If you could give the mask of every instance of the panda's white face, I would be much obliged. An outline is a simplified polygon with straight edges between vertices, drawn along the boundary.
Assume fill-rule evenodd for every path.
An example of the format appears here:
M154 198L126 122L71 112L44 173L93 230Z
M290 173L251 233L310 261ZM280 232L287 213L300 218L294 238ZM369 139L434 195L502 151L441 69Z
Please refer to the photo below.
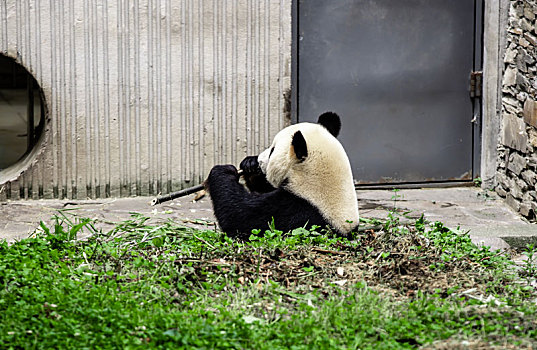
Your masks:
M271 147L267 149L258 155L258 162L261 169L264 174L266 174L267 167L270 156L274 149L275 148L271 146Z
M335 139L325 128L318 124L306 123L301 123L286 127L276 135L270 147L258 155L258 161L261 169L266 176L268 181L275 187L279 187L282 183L289 175L290 170L295 166L303 161L297 158L292 145L292 139L296 132L300 131L304 136L311 135L312 139L314 134L321 133L322 137L317 137L318 143L323 143L322 139L329 138Z
M300 123L286 127L276 135L270 147L257 156L259 164L268 181L273 187L281 187L285 180L285 189L307 200L318 208L321 213L334 227L342 232L348 232L358 224L358 208L351 167L346 153L341 144L331 132L321 124L307 123ZM298 142L295 137L298 132L300 136ZM339 133L339 126L334 134Z

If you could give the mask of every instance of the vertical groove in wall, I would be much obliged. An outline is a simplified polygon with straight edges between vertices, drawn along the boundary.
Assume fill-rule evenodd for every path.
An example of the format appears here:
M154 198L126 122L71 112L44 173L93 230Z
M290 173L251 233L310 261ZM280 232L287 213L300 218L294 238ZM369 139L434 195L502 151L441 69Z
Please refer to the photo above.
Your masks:
M78 158L77 149L77 103L77 91L76 62L76 58L75 35L76 29L74 9L74 0L70 0L68 13L69 15L69 23L71 30L69 30L69 64L71 68L69 71L69 82L70 110L69 114L70 126L70 140L71 162L69 175L70 179L71 197L73 199L77 198L77 156Z
M95 199L97 191L97 175L99 165L96 161L97 153L95 138L98 138L97 130L95 123L95 119L98 115L98 105L94 103L96 98L95 89L95 84L92 83L95 78L94 61L95 50L94 45L95 38L94 35L92 10L93 4L93 0L87 0L86 7L86 13L83 20L86 22L87 47L86 66L87 74L85 78L87 79L86 87L88 90L88 97L87 101L88 107L88 114L85 116L88 121L88 130L86 134L88 147L86 151L89 153L89 170L88 172L89 178L88 182L89 188L87 196Z
M181 178L183 180L187 178L188 170L186 166L185 158L187 155L185 150L187 149L186 120L185 108L186 104L186 97L184 92L186 91L185 63L186 59L186 15L184 2L180 2L180 11L179 38L176 39L180 42L178 59L180 68L178 73L179 90L175 92L178 98L178 112L179 116L178 119L179 123L180 139L177 157L178 166L180 170Z
M198 0L198 18L199 32L198 36L199 56L198 58L199 62L199 73L198 77L199 95L199 102L198 106L199 112L198 126L199 142L199 163L200 165L198 178L202 181L207 174L205 166L205 160L206 160L204 147L205 145L205 135L204 129L206 120L204 99L205 97L205 85L204 81L205 77L205 52L204 47L205 27L205 20L204 11L205 5L204 0Z
M181 11L183 20L181 27L181 45L180 49L181 53L181 90L177 92L181 95L181 104L179 112L182 116L181 123L181 133L184 138L182 141L183 147L177 151L180 159L180 165L184 170L184 174L182 186L188 186L192 178L192 158L195 156L191 154L192 150L192 140L193 136L190 131L190 126L192 121L190 99L190 88L191 84L190 77L190 65L192 60L191 53L191 48L189 47L191 27L191 11L190 2L186 0L181 3Z
M123 0L118 0L117 12L116 16L117 16L117 63L116 67L118 76L117 82L118 86L117 106L118 130L117 129L119 142L118 146L119 160L119 185L120 189L119 192L120 196L126 195L125 189L126 185L125 180L125 156L123 147L124 143L125 97L124 99L124 73L123 69L124 65L123 60Z
M278 116L277 121L278 129L282 129L285 116L283 113L283 107L285 103L284 97L283 84L283 54L283 44L284 40L283 35L283 26L282 22L284 8L283 3L284 0L279 0L279 16L280 20L278 22L278 79L278 91L277 108Z
M135 170L136 178L136 195L138 196L142 194L142 178L141 159L142 155L141 151L142 143L142 132L140 102L141 97L140 80L141 71L140 60L140 47L139 45L141 38L139 19L139 14L140 0L134 0L132 12L134 33L133 40L133 51L134 60L133 64L134 78L134 97L132 101L135 107L134 120L135 127L134 140L135 147L134 152L134 161L133 161L136 171ZM146 178L146 183L149 181Z
M20 1L15 2L15 9L16 13L15 20L15 35L16 39L15 46L16 58L21 61L21 57L20 48L22 39L20 37L21 33L20 28L21 28L20 19L21 18L20 13Z
M42 59L41 36L41 14L42 10L41 7L43 2L36 0L35 5L35 28L34 32L35 34L35 38L33 42L35 48L34 52L36 57L35 70L33 73L35 78L39 81L42 81Z
M104 150L105 182L105 197L110 197L111 195L110 187L111 177L110 137L110 94L109 55L109 47L108 40L109 42L108 23L109 23L108 16L109 10L107 1L102 1L102 20L101 25L103 29L102 37L103 59L103 71L104 91L103 95L104 111Z
M91 141L92 134L91 129L92 112L91 105L91 90L92 92L90 76L91 76L89 56L91 55L90 37L91 35L89 25L89 14L88 12L89 0L86 0L83 8L84 34L84 52L89 53L84 56L84 82L85 90L84 88L85 104L84 102L85 110L85 140L84 145L85 147L83 151L85 155L85 191L86 189L85 197L92 197L92 182L93 178L92 174L93 168Z
M67 131L65 131L67 107L64 101L67 95L65 89L57 89L54 93L55 108L54 109L57 116L56 121L56 133L54 142L56 146L53 153L56 158L56 165L57 169L53 169L56 175L56 183L54 190L54 195L60 198L64 198L65 182L68 177L66 173L66 155L68 148L67 141ZM65 8L63 3L56 3L54 7L55 14L58 20L52 33L54 40L54 54L56 58L53 63L48 61L47 64L54 65L54 77L56 86L65 86L66 80L66 60L65 62L66 52L63 48L67 47L65 40L65 32L66 18L63 12Z
M24 43L31 43L31 33L34 29L32 23L32 7L31 0L27 0L24 5L25 26L25 36ZM24 181L25 185L22 191L22 198L31 198L33 194L32 195L33 185L33 178L31 174L25 173L24 176ZM24 45L26 58L25 65L30 73L33 73L35 70L33 66L34 61L32 56L34 49L29 45Z
M30 0L26 0L23 6L24 10L24 16L23 18L24 22L23 27L24 25L24 42L29 44L30 40L30 31L34 28L31 28L31 22L30 9L31 7ZM29 70L32 71L32 49L31 45L23 45L24 54L23 52L24 63Z
M131 120L132 112L132 105L133 101L131 96L132 88L131 84L130 59L132 56L130 50L131 31L130 22L130 1L126 0L123 7L124 15L124 34L123 39L124 49L123 56L124 71L125 111L125 122L124 139L125 157L124 162L126 165L125 173L127 190L128 195L133 195L133 186L135 186L132 175L138 176L137 171L133 166L134 164L132 157L131 146L131 138L135 136L131 130L132 124Z
M255 97L256 67L255 63L256 57L256 52L255 37L256 29L255 16L254 11L257 0L249 0L248 15L249 16L248 23L248 46L247 44L248 62L247 71L248 73L247 82L249 90L247 94L245 103L248 105L248 125L249 129L245 136L249 139L248 152L256 148L257 142L257 132L255 116L256 112Z
M153 168L151 172L152 180L149 182L153 184L152 191L155 191L158 187L158 177L154 170L158 168L158 140L157 136L158 130L158 112L159 108L158 85L158 79L159 81L157 62L159 53L158 52L158 39L157 35L158 29L158 19L159 15L158 0L151 0L149 6L152 12L149 19L149 28L151 28L150 38L151 42L150 46L147 50L151 53L152 59L149 81L151 82L151 101L147 101L152 104L152 117L150 118L152 125L150 133L148 136L152 139L152 146L149 154L149 158L153 158Z
M7 11L7 1L0 1L0 25L2 29L0 36L2 41L1 42L1 51L3 54L7 54L8 42L8 31L7 26L8 22Z
M172 133L171 92L171 38L171 2L166 0L166 15L165 19L166 31L165 39L166 43L165 47L166 49L166 68L165 72L166 82L165 94L166 98L166 112L165 116L166 124L165 137L164 141L166 146L166 152L165 156L166 164L164 171L165 172L166 186L163 190L168 193L172 191L172 166L171 162L172 156Z
M185 177L184 179L187 183L191 181L192 168L191 167L192 153L192 136L190 132L191 119L190 96L190 77L189 75L191 59L191 53L189 44L190 38L190 25L191 27L189 0L184 0L182 3L183 19L184 17L182 38L183 40L183 45L181 49L183 53L182 58L182 75L183 87L180 93L183 95L183 100L181 113L184 114L184 118L182 127L184 130L184 139L185 148L181 149L180 156L182 159L182 165L185 169Z
M52 158L52 193L54 197L58 197L58 177L59 173L58 154L59 141L58 138L58 125L59 121L57 103L58 102L57 95L58 89L52 89L51 94L50 109L50 113L56 116L56 118L51 118L50 122L50 126L52 133L50 140L52 147L53 145ZM57 56L56 41L57 37L55 21L52 21L50 27L50 33L51 53L50 66L51 86L57 86L57 68L56 70ZM55 7L56 1L52 0L50 2L50 12L52 18L56 18L56 11Z
M148 121L147 125L148 137L148 154L150 154L148 161L149 169L154 169L156 158L154 155L154 145L156 141L154 136L155 100L153 84L153 79L154 75L152 72L154 68L153 39L153 0L148 0L147 13L147 58L148 94ZM155 186L155 177L151 170L149 174L149 191L153 193Z
M261 0L258 4L259 28L259 53L258 55L260 64L259 67L259 89L258 87L259 95L259 114L258 116L260 124L260 147L263 148L267 146L268 134L266 131L268 116L265 112L266 102L266 92L267 82L265 73L267 65L266 54L267 43L265 35L267 27L266 15L264 5L267 0Z
M254 48L253 52L255 59L253 60L254 64L254 82L255 84L253 100L254 108L253 118L255 121L255 148L259 149L262 148L261 139L261 126L260 105L261 105L260 96L261 81L260 76L260 69L262 58L260 51L261 41L260 43L261 19L259 13L262 0L257 0L253 8L254 26Z
M192 28L191 41L192 49L191 53L193 62L192 67L192 88L191 90L192 98L193 122L192 131L195 142L195 147L193 150L193 160L192 179L196 182L203 181L207 174L204 174L203 168L204 158L203 152L204 142L203 128L199 127L204 125L202 106L203 104L202 86L204 83L204 78L201 74L203 62L203 48L199 45L203 45L203 41L199 39L204 31L202 27L203 19L200 23L200 15L203 11L203 2L199 0L191 0L191 14Z
M251 151L255 136L252 135L253 131L252 124L252 104L250 103L252 92L251 76L253 71L251 63L252 49L251 41L252 35L252 18L251 13L252 1L256 0L247 0L247 7L246 11L247 13L246 24L247 30L246 45L246 66L245 75L246 80L245 83L246 87L245 100L244 102L246 107L245 113L246 113L245 127L246 125L245 135L248 135L252 137L245 137L247 141L246 144L247 152Z
M126 1L124 9L125 13L125 35L124 40L125 50L124 54L125 74L126 111L125 145L126 155L125 163L127 164L127 169L126 173L128 190L129 195L136 195L136 179L138 176L138 171L135 160L134 162L133 150L136 146L136 126L134 121L135 97L136 88L133 84L132 75L136 73L131 70L131 59L133 59L133 54L131 51L131 44L132 36L135 36L134 30L131 25L131 1Z
M220 141L222 145L222 150L223 154L227 159L230 153L229 144L230 143L228 130L230 129L230 124L227 118L227 73L227 62L226 58L227 53L226 26L226 1L221 2L221 8L219 17L220 19L220 23L218 29L220 46L217 53L220 57L220 64L217 68L220 76L220 85L221 93L219 94L221 101L219 108L221 112L221 128Z
M64 1L4 0L0 2L0 52L14 58L34 74L44 91L48 121L43 150L18 179L6 182L0 198L75 198L143 195L172 191L205 179L212 165L229 163L237 165L244 156L255 154L267 146L274 134L284 125L283 94L288 88L289 78L290 3L282 0L188 0L177 2L170 0L68 0Z
M94 192L91 194L95 197L101 197L101 176L102 170L100 141L101 127L100 122L101 114L99 90L100 83L99 68L97 55L99 51L98 42L99 37L97 25L98 20L97 9L97 1L90 1L89 8L90 15L89 19L90 23L90 44L91 48L90 63L91 78L90 82L92 89L92 99L91 103L93 107L93 112L91 116L92 122L92 129L90 142L92 143L93 167L92 176Z
M61 161L59 193L60 198L67 198L67 183L68 179L67 158L68 139L67 136L67 125L68 121L67 114L67 98L66 89L61 89L59 93L59 115L60 141L60 157ZM65 8L63 2L59 2L59 31L58 35L60 39L59 46L61 49L59 53L59 82L60 86L66 86L67 84L66 74L67 70L66 63L66 56L67 52L63 48L67 47L65 28L67 24L65 18Z
M271 38L270 31L271 33L270 22L271 13L270 10L270 0L265 0L264 17L264 84L264 112L263 110L264 118L264 142L263 147L268 147L270 142L270 102L270 93L271 89L270 80L270 54Z
M237 37L238 33L237 22L237 1L233 0L231 6L231 78L231 108L230 113L233 127L232 128L231 140L232 146L231 151L232 163L237 165L238 159L238 148L240 145L238 138L238 127L237 92L238 94L237 85L238 76L237 78L238 50L238 41Z
M194 66L196 63L194 52L194 30L195 24L193 12L193 0L186 1L188 13L188 28L187 35L188 39L186 48L188 51L188 91L186 91L188 98L188 110L189 122L188 126L189 144L190 146L188 150L189 166L189 171L188 178L193 182L195 178L196 160L196 151L198 147L197 136L195 132L195 123L196 125L194 106Z
M213 130L212 134L213 142L213 159L216 164L220 163L220 151L218 142L219 138L219 132L220 127L218 123L217 97L218 83L216 71L217 63L217 57L216 52L218 52L217 40L216 39L217 33L216 33L218 13L217 11L219 0L213 0L212 5L212 13L213 17L212 26L212 86L213 93L212 94L212 126Z
M43 9L44 5L40 0L36 4L36 39L35 38L36 55L38 58L37 68L36 66L37 71L35 75L37 81L43 84L43 64L44 48L42 48L42 32L44 28L41 25L41 14L44 10ZM43 156L41 162L36 164L36 169L33 170L36 175L34 178L37 178L37 192L38 198L43 198L44 196L44 170L46 156ZM46 109L48 114L48 104L49 100L46 98L41 107ZM43 96L48 96L44 90L43 92Z
M213 106L214 120L213 141L215 144L215 164L222 164L223 154L222 138L221 137L223 126L221 123L221 109L219 108L221 89L221 85L219 68L220 60L219 54L220 46L219 34L220 16L219 12L220 10L220 1L216 0L213 5L214 10L213 15L213 26L212 30L213 36L212 38L213 42L213 48L212 52L213 60L213 65L212 69L213 73Z
M126 196L131 195L130 176L129 178L130 168L129 155L128 151L129 139L128 121L129 117L130 104L129 97L127 92L129 88L128 81L127 58L129 57L127 49L129 35L128 30L127 14L128 0L119 0L118 17L120 27L118 39L119 40L118 47L120 51L118 55L118 72L120 76L119 82L120 86L120 94L118 98L120 142L119 148L120 150L120 167L121 185L120 192L122 196Z
M163 179L161 170L163 166L162 139L163 117L163 94L162 83L164 79L162 66L163 62L162 57L166 55L162 51L162 0L157 0L155 8L156 8L154 19L155 23L155 66L155 80L156 84L155 88L156 100L156 125L154 137L155 137L155 151L154 153L156 162L153 172L156 178L156 187L155 192L162 192L162 183Z
M263 147L261 138L262 132L261 127L262 129L261 121L262 123L261 110L261 93L260 89L262 88L261 69L262 60L261 47L261 23L260 8L262 0L255 1L254 14L254 53L255 57L254 64L254 81L255 85L254 92L254 112L253 117L255 121L255 139L256 141L255 146L258 150Z
M162 4L161 0L158 0L157 5L157 14L156 18L157 24L157 60L156 64L158 81L157 88L158 101L157 108L157 121L158 125L156 137L157 141L157 148L156 157L157 163L156 167L153 171L157 176L157 185L156 192L161 192L163 179L161 170L163 167L163 157L165 156L162 151L162 141L163 119L164 115L163 110L163 105L164 105L162 84L164 79L162 66L163 64L162 55L163 57L162 46Z

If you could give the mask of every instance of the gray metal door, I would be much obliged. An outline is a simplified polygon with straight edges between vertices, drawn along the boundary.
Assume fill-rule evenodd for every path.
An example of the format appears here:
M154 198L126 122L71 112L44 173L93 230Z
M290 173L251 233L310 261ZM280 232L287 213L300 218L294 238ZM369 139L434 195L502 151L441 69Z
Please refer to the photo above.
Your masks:
M340 138L350 157L356 182L364 184L387 183L414 183L471 180L475 175L474 152L478 140L474 141L474 134L478 135L474 110L479 107L469 94L470 72L479 68L475 63L481 61L480 48L480 1L461 0L298 0L294 10L296 43L295 90L294 103L298 121L315 121L318 115L325 111L336 111L342 118L343 127Z

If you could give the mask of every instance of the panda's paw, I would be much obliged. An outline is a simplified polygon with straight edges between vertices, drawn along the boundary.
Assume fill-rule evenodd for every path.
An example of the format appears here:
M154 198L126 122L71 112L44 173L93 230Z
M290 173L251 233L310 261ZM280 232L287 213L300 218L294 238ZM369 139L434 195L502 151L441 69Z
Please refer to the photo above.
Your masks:
M244 158L240 164L240 169L241 169L247 174L260 174L261 172L257 156L249 156L245 158Z
M209 173L209 178L213 178L230 177L234 178L238 182L239 178L238 172L235 166L231 165L217 165L212 168L210 174Z

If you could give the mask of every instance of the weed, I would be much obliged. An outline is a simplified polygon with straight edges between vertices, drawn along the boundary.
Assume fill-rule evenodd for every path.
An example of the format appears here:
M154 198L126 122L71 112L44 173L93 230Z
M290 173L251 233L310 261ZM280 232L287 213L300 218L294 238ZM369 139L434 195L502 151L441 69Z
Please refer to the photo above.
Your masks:
M399 195L400 189L393 188L392 191L393 194L391 198L393 201L393 211L395 212L397 209L397 200L401 199L402 197L402 195Z
M523 262L522 269L519 274L526 279L529 284L537 277L537 247L533 244L527 244L525 248L521 253L526 256Z

